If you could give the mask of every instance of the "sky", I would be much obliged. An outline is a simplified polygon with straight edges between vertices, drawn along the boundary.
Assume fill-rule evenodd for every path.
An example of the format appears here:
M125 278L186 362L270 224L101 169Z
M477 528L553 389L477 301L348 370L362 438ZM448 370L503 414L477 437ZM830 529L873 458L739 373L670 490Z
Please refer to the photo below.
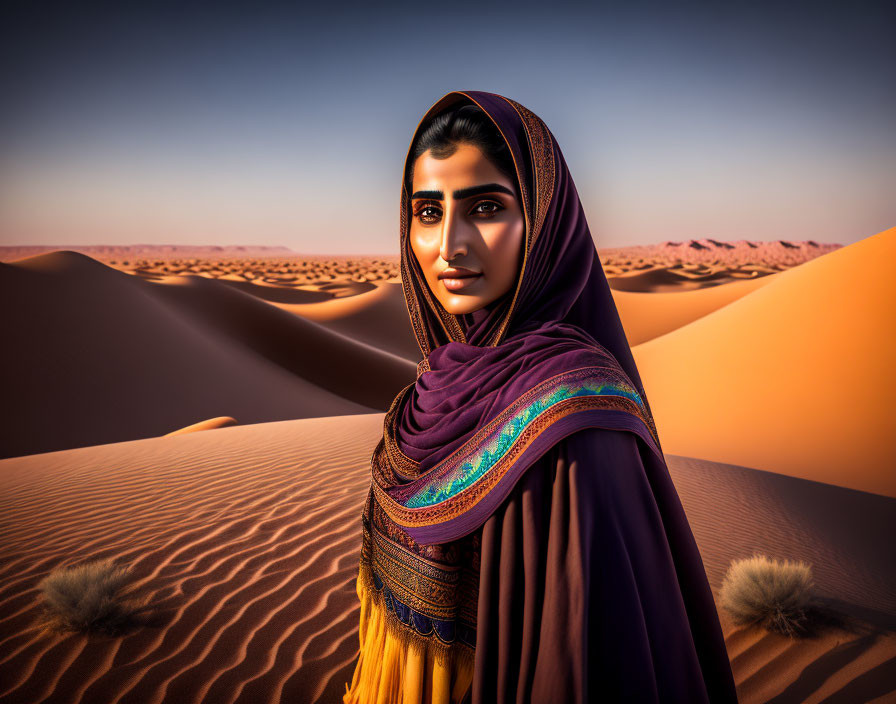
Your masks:
M598 248L691 239L810 240L848 244L896 225L896 15L885 3L764 2L688 4L625 2L402 3L230 4L225 2L71 3L7 0L0 12L0 92L0 245L178 244L206 245L282 245L307 254L396 254L402 165L414 130L427 108L451 90L486 90L513 98L539 115L553 132L568 163Z

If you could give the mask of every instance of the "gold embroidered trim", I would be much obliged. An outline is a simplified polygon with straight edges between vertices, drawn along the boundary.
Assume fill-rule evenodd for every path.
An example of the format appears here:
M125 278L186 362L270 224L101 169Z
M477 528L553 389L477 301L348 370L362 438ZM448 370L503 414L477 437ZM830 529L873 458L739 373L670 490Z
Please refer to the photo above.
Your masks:
M495 332L492 336L492 341L486 342L486 346L496 346L508 324L523 278L523 274L531 247L533 227L533 212L532 205L524 171L521 167L506 135L498 123L485 107L468 94L462 93L482 110L491 120L503 138L511 154L523 203L523 213L525 222L526 242L523 253L523 259L517 279L514 295ZM497 94L491 94L498 97L509 100ZM524 121L524 127L528 130Z
M397 415L406 394L411 392L417 381L407 385L397 394L384 418L384 431L383 436L375 449L374 458L379 450L384 451L389 465L407 477L417 477L419 470L419 463L406 455L400 448L397 441L398 416Z
M370 567L362 561L359 566L359 572L358 579L362 588L371 596L373 604L384 613L387 631L406 648L412 645L426 653L432 652L435 660L440 666L452 667L456 665L467 667L472 667L475 656L475 650L462 641L447 644L437 638L422 635L408 625L399 620L393 610L389 609L385 602L383 591L375 589L372 573Z
M503 98L511 104L520 115L526 128L532 154L536 188L536 199L535 206L536 220L531 243L533 246L541 232L553 195L556 175L555 168L553 142L549 131L543 121L536 115L518 102L508 98Z
M535 185L534 226L530 229L527 222L527 235L523 261L513 298L503 319L489 346L497 346L504 337L513 314L524 277L526 262L536 240L540 234L553 194L555 175L555 168L553 150L553 140L547 127L535 114L514 100L500 96L514 108L520 117L526 131L532 159L533 180Z
M456 618L456 594L460 579L461 565L444 565L431 561L412 553L389 539L374 528L372 532L370 563L381 579L402 604L431 619L450 621Z
M399 502L374 481L372 487L378 502L391 520L405 527L429 525L453 518L469 510L476 504L505 476L516 460L535 439L549 426L567 415L589 409L606 409L622 411L641 419L653 439L658 444L655 426L652 418L643 406L623 394L575 396L558 401L535 418L523 431L491 469L462 491L438 504L420 507L408 507ZM492 434L520 409L529 405L535 400L551 393L550 389L591 377L596 369L603 369L601 383L619 383L637 396L637 390L629 386L627 377L617 369L591 366L575 369L555 375L535 386L496 416L450 456L420 475L414 475L417 480L434 473L438 476L448 468L459 466ZM374 466L381 461L375 456ZM391 438L387 438L387 445L393 442Z

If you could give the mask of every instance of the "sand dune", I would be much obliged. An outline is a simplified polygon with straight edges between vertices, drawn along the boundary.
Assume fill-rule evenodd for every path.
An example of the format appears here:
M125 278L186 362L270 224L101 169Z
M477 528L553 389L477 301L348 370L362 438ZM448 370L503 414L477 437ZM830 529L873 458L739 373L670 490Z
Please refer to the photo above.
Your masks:
M369 456L382 431L382 413L239 426L2 460L0 469L0 701L21 702L292 702L337 702L357 655L358 602L353 590L360 543L360 512L369 482ZM720 613L742 704L775 701L801 702L885 700L896 693L892 664L896 640L890 631L896 611L892 590L893 566L884 547L878 549L882 521L892 521L895 500L799 479L671 456L669 464L716 593L727 562L758 548L775 557L808 558L816 565L820 595L842 610L846 622L811 641L790 641L755 628L735 627ZM152 622L119 638L42 633L34 626L39 600L36 584L54 568L102 558L116 558L128 563L155 610Z
M866 492L750 468L666 454L671 474L687 510L689 522L700 547L708 577L713 588L719 587L731 560L749 557L754 549L774 559L803 559L812 565L817 593L837 609L857 618L896 629L896 592L891 588L896 581L896 565L883 539L896 523L896 499Z
M195 276L170 276L151 282L116 270L75 252L57 252L0 265L0 316L4 337L0 362L7 411L0 429L0 456L5 457L161 435L209 418L228 415L244 423L386 410L399 389L415 377L415 363L347 337L215 281Z
M674 331L637 346L633 350L656 419L664 452L764 469L896 497L896 416L891 412L896 389L892 350L896 344L896 280L891 273L896 256L896 228L836 250L778 275L765 286Z
M402 357L416 364L420 357L420 351L412 330L401 283L377 283L374 290L354 297L334 299L326 302L303 305L281 305L280 307L300 316L314 321L327 328Z
M851 629L830 628L825 634L811 640L793 641L785 637L758 629L733 627L724 613L720 617L726 638L726 645L736 683L740 704L780 702L815 704L871 702L881 704L894 701L896 694L893 675L896 650L896 638L886 630L859 626Z
M769 472L667 454L667 462L701 552L711 586L716 596L730 561L749 557L755 550L777 560L804 560L812 566L819 601L830 610L830 624L811 639L794 640L753 627L736 626L724 609L718 610L741 704L752 702L886 702L896 698L896 596L891 586L896 582L896 567L885 539L896 522L896 499Z
M129 253L101 249L110 267L71 252L57 252L0 266L0 287L8 299L24 302L2 313L15 343L4 353L9 395L17 403L13 421L0 431L5 456L165 434L211 417L230 415L244 423L385 409L396 391L411 378L419 353L411 330L400 284L394 279L394 264L387 258L269 257L265 259L234 256L210 247L205 259L175 249ZM631 345L640 345L702 318L770 284L780 273L718 285L691 280L693 290L679 283L671 292L613 291ZM708 239L697 249L686 247L686 262L666 264L679 281L724 264L729 274L760 270L759 258L769 256L765 274L837 247L807 243L788 248L778 243L720 243ZM658 260L682 247L670 244L602 251L605 257L637 276L656 276ZM36 358L51 374L15 374ZM364 368L376 371L363 378L343 378L339 368L364 376ZM718 250L712 260L699 260L712 250ZM664 375L661 363L653 375Z
M608 275L608 280L612 289L616 291L639 292L671 292L695 290L718 284L731 282L732 278L726 267L716 267L697 273L671 269L663 263L642 271L637 271L615 276Z
M800 265L814 258L839 248L840 244L821 244L811 241L793 243L788 241L756 242L743 240L735 242L722 242L709 238L684 242L667 242L659 244L600 249L601 262L611 288L616 291L652 293L689 291L718 286L746 279L755 279Z
M20 302L2 311L3 321L12 341L2 355L8 399L15 399L15 411L0 432L2 457L167 434L214 417L228 415L244 423L384 409L413 372L419 352L412 333L400 284L390 280L311 282L302 287L228 279L240 272L249 278L262 271L262 263L248 259L199 261L184 259L133 261L129 276L80 254L62 251L0 265L0 287L6 299ZM636 343L706 314L770 280L760 279L674 295L615 292L630 338ZM294 270L311 279L328 266L344 275L368 277L358 264L338 266L339 260L264 263L271 276ZM372 260L370 278L393 273ZM43 373L19 374L16 369L29 368L36 359ZM343 378L338 369L357 371L354 378Z
M629 344L633 346L670 332L714 311L758 289L773 280L774 276L764 276L750 280L728 283L723 286L715 286L671 293L667 292L646 293L617 290L611 291L624 327Z
M237 424L236 419L228 416L223 416L205 420L176 430L166 434L166 436L170 436L215 429L217 428L226 427Z

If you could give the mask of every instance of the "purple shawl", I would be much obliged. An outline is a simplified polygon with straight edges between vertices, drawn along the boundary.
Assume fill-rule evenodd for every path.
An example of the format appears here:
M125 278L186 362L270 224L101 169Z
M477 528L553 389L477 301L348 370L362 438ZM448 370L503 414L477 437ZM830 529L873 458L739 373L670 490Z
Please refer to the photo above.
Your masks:
M422 355L417 378L397 395L385 417L383 437L373 452L371 489L364 512L360 578L387 609L394 633L432 645L438 653L454 652L453 643L474 647L478 569L476 534L530 465L561 439L586 426L628 430L642 439L641 451L663 455L644 391L569 170L554 136L537 116L515 101L496 94L477 91L455 91L438 100L421 119L417 131L436 114L458 103L475 103L494 121L511 150L518 178L526 227L524 254L515 289L486 308L464 315L450 315L432 294L409 244L410 202L407 181L409 150L402 183L400 233L402 285L411 321Z

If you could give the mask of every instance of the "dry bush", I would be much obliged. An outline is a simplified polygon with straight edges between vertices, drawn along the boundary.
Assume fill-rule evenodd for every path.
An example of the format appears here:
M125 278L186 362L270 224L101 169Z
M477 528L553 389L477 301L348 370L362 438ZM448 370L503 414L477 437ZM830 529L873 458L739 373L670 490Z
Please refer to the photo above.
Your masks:
M132 578L128 567L110 560L99 560L72 567L55 570L38 584L44 600L44 607L41 616L42 625L55 632L84 631L101 632L112 635L118 635L137 623L143 604L127 593Z
M812 591L814 584L811 568L807 563L789 561L779 562L755 553L751 558L733 561L724 578L720 594L720 603L739 625L757 625L791 637L808 634L809 615L814 606Z

